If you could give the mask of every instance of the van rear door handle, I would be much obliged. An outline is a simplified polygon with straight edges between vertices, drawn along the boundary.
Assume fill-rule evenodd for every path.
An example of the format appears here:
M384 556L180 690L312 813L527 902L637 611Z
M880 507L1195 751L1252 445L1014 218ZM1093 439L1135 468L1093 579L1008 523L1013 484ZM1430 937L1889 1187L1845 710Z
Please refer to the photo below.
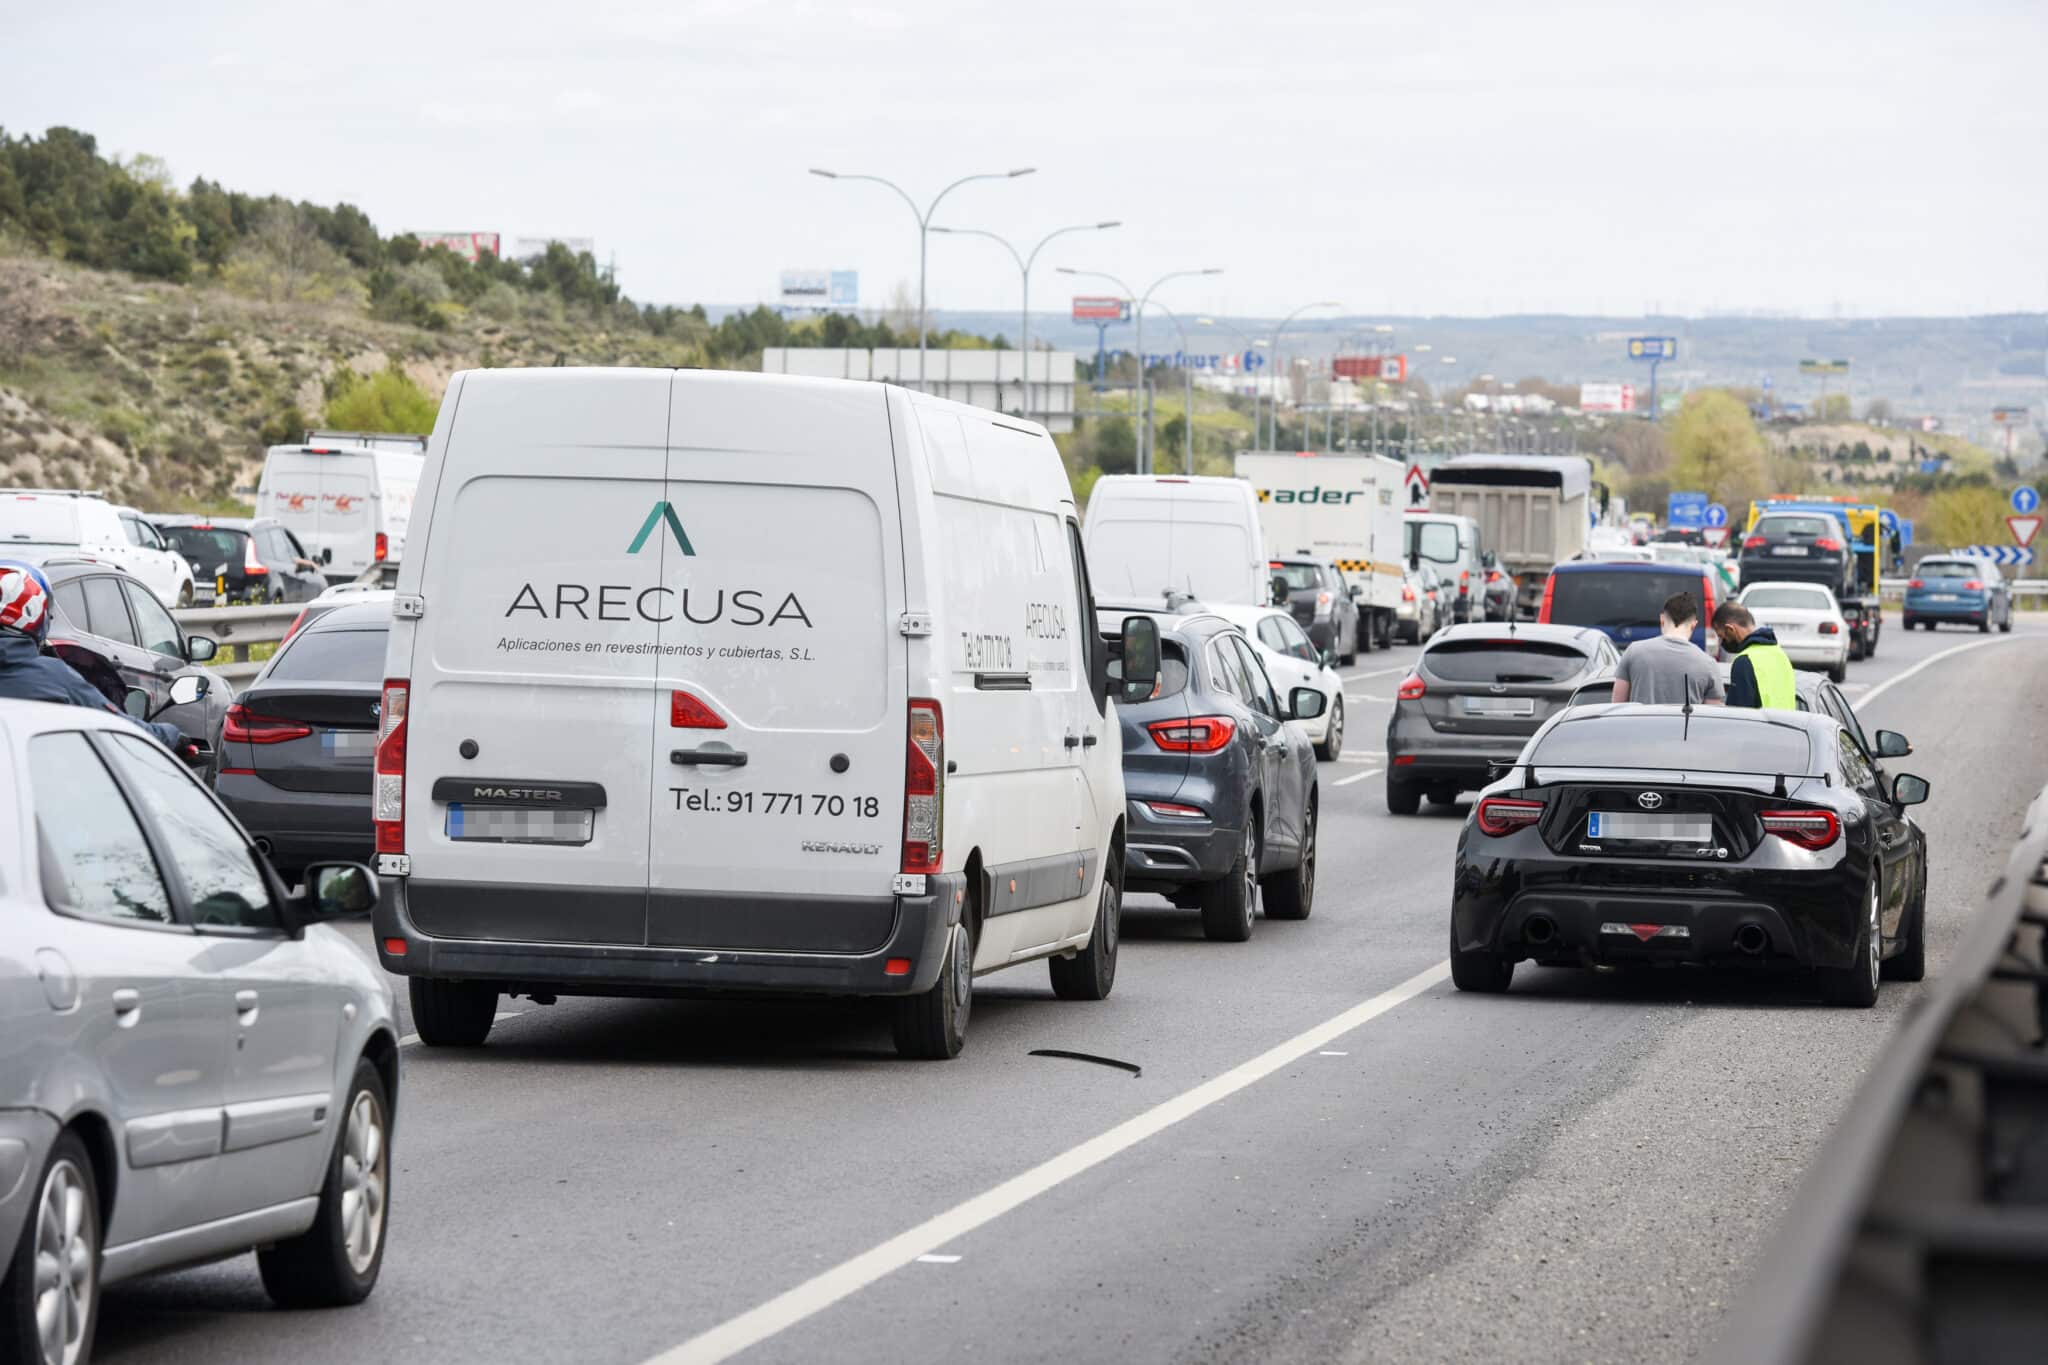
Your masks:
M1079 748L1082 742L1080 737L1070 733L1064 736L1064 747L1070 749Z
M747 765L748 755L743 751L701 748L672 750L669 757L672 764L738 767Z
M1098 742L1098 737L1092 733L1084 735L1081 741L1081 746L1085 748L1090 747L1094 747Z

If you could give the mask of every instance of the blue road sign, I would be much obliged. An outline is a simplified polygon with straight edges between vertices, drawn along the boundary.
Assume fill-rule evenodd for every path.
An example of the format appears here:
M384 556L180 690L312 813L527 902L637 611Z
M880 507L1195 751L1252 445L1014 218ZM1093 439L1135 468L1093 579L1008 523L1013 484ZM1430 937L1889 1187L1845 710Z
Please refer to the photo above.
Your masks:
M1952 553L1985 559L2002 566L2034 564L2034 550L2030 547L2024 548L2011 545L1979 545L1964 547Z
M1763 375L1761 382L1761 386L1764 391L1769 392L1773 387L1773 381L1772 377L1768 375Z
M2038 490L2030 485L2021 485L2014 488L2010 496L2010 504L2015 512L2022 515L2032 514L2038 509L2040 502Z
M1880 509L1878 516L1880 527L1888 534L1899 534L1902 524L1895 512L1890 509Z
M1728 523L1728 511L1724 504L1714 503L1706 507L1704 513L1704 525L1709 528L1718 528L1725 527Z
M1627 342L1630 359L1659 361L1675 359L1677 354L1677 343L1674 337L1630 337Z
M1914 544L1914 533L1915 523L1909 520L1898 520L1899 535L1901 548L1909 547Z
M1667 525L1674 529L1701 529L1706 523L1706 513L1709 499L1705 492L1673 491L1667 495Z

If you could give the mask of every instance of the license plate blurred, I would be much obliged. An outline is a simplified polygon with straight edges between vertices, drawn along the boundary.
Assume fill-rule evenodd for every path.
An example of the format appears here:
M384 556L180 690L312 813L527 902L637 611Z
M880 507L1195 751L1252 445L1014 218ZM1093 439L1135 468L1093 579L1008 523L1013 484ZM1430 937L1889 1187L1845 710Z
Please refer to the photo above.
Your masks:
M1493 717L1528 717L1534 715L1534 700L1529 698L1487 697L1466 697L1461 699L1463 711L1471 715Z
M591 841L594 823L593 811L586 810L530 809L449 804L445 830L450 839L464 841L582 845Z
M1951 593L1937 593L1932 595L1930 600L1938 602L1954 602L1959 600L1959 595Z
M1770 553L1776 556L1805 556L1808 552L1805 547L1795 546L1773 546Z
M1640 840L1703 844L1712 842L1712 818L1702 815L1671 815L1597 811L1589 813L1587 835L1592 840Z
M324 731L321 738L323 751L338 756L372 756L378 746L378 734L374 731Z

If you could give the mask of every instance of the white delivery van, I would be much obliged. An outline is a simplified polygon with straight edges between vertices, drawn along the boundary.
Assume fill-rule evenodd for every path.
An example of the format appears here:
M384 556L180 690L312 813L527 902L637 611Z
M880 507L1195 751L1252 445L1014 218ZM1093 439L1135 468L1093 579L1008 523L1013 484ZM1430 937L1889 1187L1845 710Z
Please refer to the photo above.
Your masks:
M69 552L116 563L141 580L166 607L190 607L194 599L194 572L183 556L172 549L152 522L132 508L113 505L98 491L21 488L0 490L0 557L18 555L38 560Z
M1120 734L1108 693L1112 649L1138 657L1132 685L1151 689L1157 626L1135 619L1116 642L1097 633L1071 489L1059 453L1042 427L872 383L701 371L562 368L458 373L441 408L393 606L372 812L383 886L375 933L384 966L409 977L416 1029L428 1045L481 1043L500 995L762 992L895 996L895 1038L906 1056L953 1056L963 1043L975 974L1046 958L1059 996L1100 999L1114 980L1125 820Z
M304 443L269 447L258 485L255 515L277 517L320 565L329 584L353 580L372 564L401 560L423 462L425 437L382 434L309 432Z
M1451 620L1456 623L1487 619L1486 603L1489 574L1485 561L1478 523L1468 516L1411 509L1404 514L1404 554L1410 568L1419 568L1423 560L1432 564L1451 592Z
M1249 486L1237 478L1121 475L1100 477L1090 494L1084 539L1095 588L1102 601L1139 606L1184 595L1205 603L1262 606L1272 603L1271 577L1260 534L1258 514Z
M1386 648L1392 643L1405 563L1402 517L1405 464L1379 456L1249 452L1236 456L1235 472L1252 487L1265 544L1275 557L1298 556L1335 564L1346 577L1358 607L1361 648Z

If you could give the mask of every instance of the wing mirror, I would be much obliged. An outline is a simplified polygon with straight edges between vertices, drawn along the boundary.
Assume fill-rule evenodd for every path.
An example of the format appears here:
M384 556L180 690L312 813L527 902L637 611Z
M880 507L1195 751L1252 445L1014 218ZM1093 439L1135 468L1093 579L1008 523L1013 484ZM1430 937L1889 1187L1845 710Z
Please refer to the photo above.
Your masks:
M1348 586L1348 596L1354 600L1362 599L1364 593L1362 584L1353 583Z
M190 636L185 639L184 656L189 663L202 663L213 659L218 654L218 644L213 638L200 636Z
M210 694L212 680L198 675L184 675L174 679L169 692L169 704L173 706L186 705L202 700Z
M1320 717L1327 708L1328 700L1321 691L1311 687L1299 686L1291 690L1289 696L1289 719L1300 720L1311 720Z
M331 547L322 548L319 558L319 563L323 565L331 564L333 557L333 551Z
M1338 657L1335 650L1326 648L1319 653L1318 660L1321 667L1328 668L1334 667Z
M1924 803L1929 799L1931 788L1926 779L1913 774L1900 774L1894 779L1892 796L1893 804L1900 808Z
M1120 699L1128 703L1143 701L1151 696L1158 678L1160 663L1159 631L1157 622L1149 616L1128 616L1122 623L1120 636L1121 688Z
M1284 576L1276 574L1269 579L1270 587L1271 601L1270 605L1279 606L1287 605L1290 599L1290 590L1287 580Z
M1894 731L1880 730L1876 733L1877 756L1881 758L1905 757L1913 754L1913 747L1904 735Z
M305 923L367 913L375 907L379 894L378 880L366 866L352 862L315 863L306 868L304 890L294 903L297 920Z

